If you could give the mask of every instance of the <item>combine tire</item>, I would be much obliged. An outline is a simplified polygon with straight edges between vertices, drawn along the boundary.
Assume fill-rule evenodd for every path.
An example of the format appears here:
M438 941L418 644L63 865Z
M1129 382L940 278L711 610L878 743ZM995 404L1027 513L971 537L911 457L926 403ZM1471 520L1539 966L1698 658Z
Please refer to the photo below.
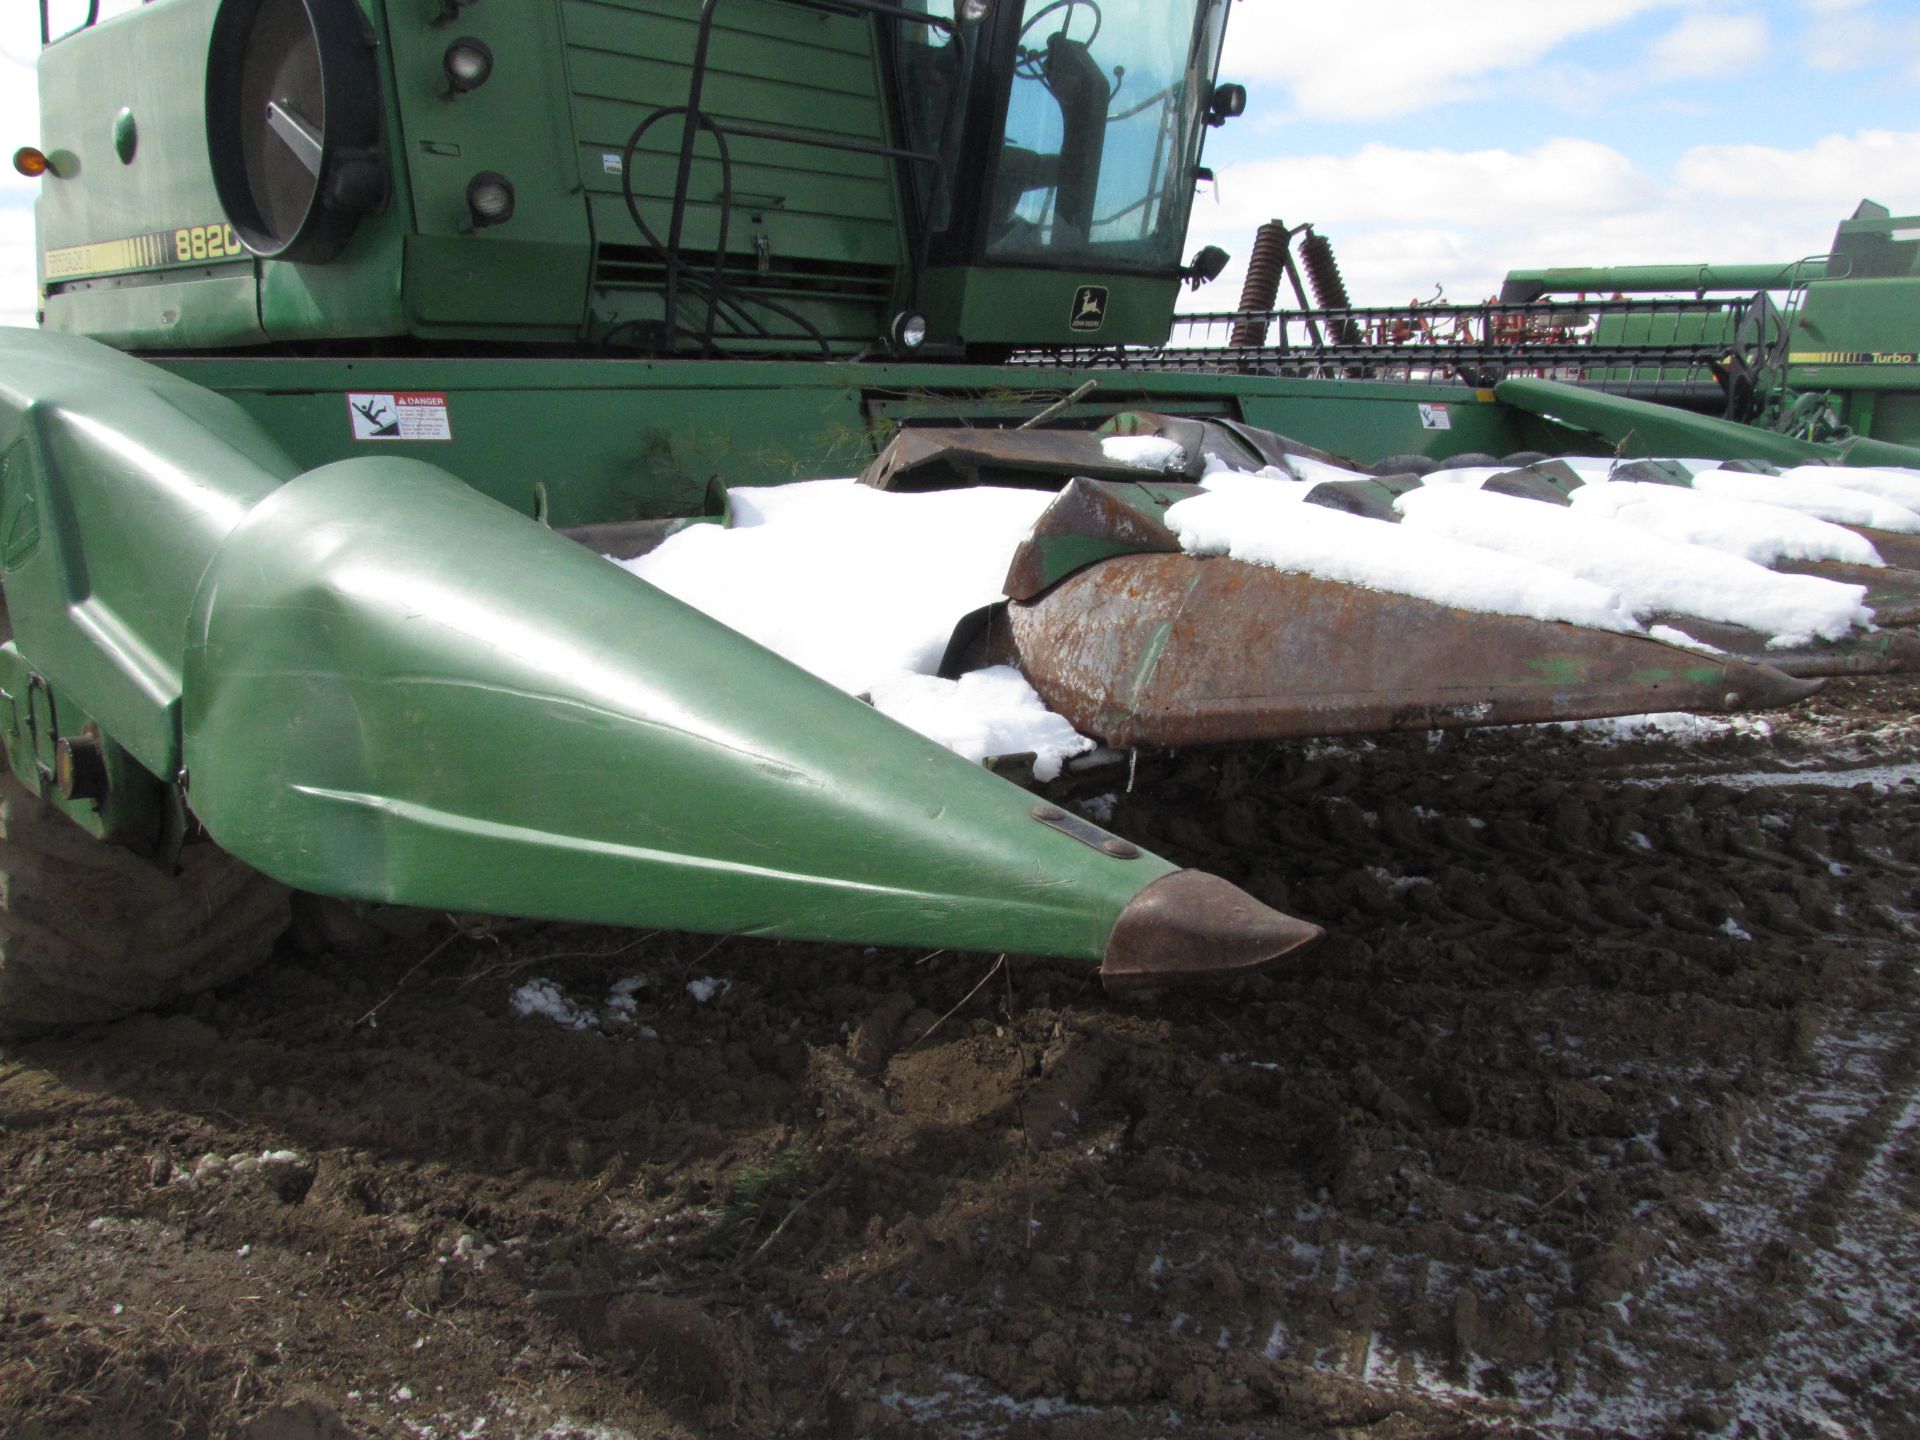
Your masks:
M220 985L251 969L266 957L289 922L289 892L208 842L185 846L174 874L120 847L98 842L8 774L0 777L0 1036L17 1037L61 1026L112 1019Z

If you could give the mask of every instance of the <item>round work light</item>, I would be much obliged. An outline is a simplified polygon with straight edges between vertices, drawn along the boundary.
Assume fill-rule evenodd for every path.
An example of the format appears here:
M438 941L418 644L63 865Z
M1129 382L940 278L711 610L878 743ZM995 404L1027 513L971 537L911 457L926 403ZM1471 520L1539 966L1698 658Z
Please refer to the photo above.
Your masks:
M894 349L901 351L911 351L919 349L926 341L928 333L928 323L924 315L909 311L898 314L892 322L890 336Z
M476 90L486 83L494 69L494 54L485 42L472 37L460 37L449 46L443 58L443 66L452 93L463 94Z
M471 179L467 188L466 198L474 229L481 229L505 223L512 218L515 208L515 191L509 180L499 172L488 171L478 173Z

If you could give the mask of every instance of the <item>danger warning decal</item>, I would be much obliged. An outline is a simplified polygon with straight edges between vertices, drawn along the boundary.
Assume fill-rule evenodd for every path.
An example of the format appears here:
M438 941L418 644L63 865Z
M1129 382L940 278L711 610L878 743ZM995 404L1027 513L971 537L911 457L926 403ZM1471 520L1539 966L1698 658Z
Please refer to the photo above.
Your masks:
M452 441L447 395L434 392L381 392L377 393L349 393L347 397L354 439L358 441Z
M1452 429L1452 421L1450 407L1443 403L1419 403L1418 408L1422 428L1428 430L1438 430L1447 431Z

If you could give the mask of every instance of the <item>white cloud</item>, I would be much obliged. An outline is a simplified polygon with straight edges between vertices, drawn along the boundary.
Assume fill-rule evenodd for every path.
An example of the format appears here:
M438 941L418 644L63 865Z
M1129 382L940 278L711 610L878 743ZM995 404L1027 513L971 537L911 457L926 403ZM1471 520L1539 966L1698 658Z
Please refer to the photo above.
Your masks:
M1835 226L1866 196L1899 208L1920 198L1920 133L1871 132L1828 136L1798 151L1758 146L1700 146L1686 152L1666 176L1648 176L1617 151L1587 141L1556 139L1527 150L1456 152L1365 146L1356 152L1247 163L1221 169L1222 203L1204 203L1195 211L1194 244L1217 243L1238 257L1225 276L1186 303L1192 308L1230 309L1236 302L1253 233L1278 195L1292 224L1309 219L1334 242L1355 303L1391 305L1430 297L1437 283L1455 300L1470 302L1495 294L1510 269L1557 265L1786 261L1827 250Z
M1223 204L1237 210L1262 210L1274 196L1284 197L1287 208L1303 215L1338 213L1353 219L1405 222L1447 220L1485 222L1519 219L1549 210L1602 211L1627 204L1644 194L1646 180L1627 158L1611 147L1580 139L1554 139L1526 152L1492 149L1461 152L1367 144L1354 154L1286 157L1229 165L1220 172Z
M1686 17L1649 46L1648 61L1653 78L1660 80L1718 77L1735 74L1764 60L1771 37L1767 21L1758 14L1735 15L1703 13Z
M1827 73L1892 68L1904 71L1907 78L1920 81L1920 19L1888 19L1870 0L1807 0L1816 12L1801 29L1795 52L1810 68Z
M1878 58L1883 40L1881 27L1870 18L1836 13L1822 18L1807 28L1802 45L1802 53L1807 63L1817 70L1832 73L1862 68L1871 64Z
M1313 219L1338 242L1349 285L1379 303L1398 303L1444 284L1452 295L1484 292L1488 281L1486 236L1502 228L1524 231L1547 217L1597 217L1644 208L1660 189L1618 151L1582 139L1553 139L1529 151L1495 149L1464 152L1368 145L1351 154L1288 157L1221 167L1218 204L1204 196L1195 209L1189 249L1215 242L1237 257L1230 271L1193 301L1205 308L1231 308L1237 298L1252 234L1281 205L1290 224Z
M1873 130L1850 136L1829 135L1807 148L1792 150L1753 145L1714 145L1693 147L1680 157L1673 170L1676 181L1690 190L1722 199L1743 200L1785 199L1792 205L1850 206L1864 196L1880 196L1895 207L1920 197L1920 133Z
M1471 5L1435 5L1429 0L1369 0L1364 4L1282 4L1275 0L1256 0L1236 6L1230 19L1223 74L1245 82L1277 81L1290 87L1295 110L1316 119L1357 120L1404 115L1472 93L1476 81L1533 67L1567 41L1615 26L1644 13L1695 3L1691 0L1477 0Z

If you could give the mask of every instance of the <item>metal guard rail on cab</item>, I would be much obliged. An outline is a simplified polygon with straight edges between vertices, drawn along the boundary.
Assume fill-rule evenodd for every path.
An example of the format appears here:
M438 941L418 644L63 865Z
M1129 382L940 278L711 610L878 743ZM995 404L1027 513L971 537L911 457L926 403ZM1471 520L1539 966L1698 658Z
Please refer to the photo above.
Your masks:
M87 16L81 24L62 34L58 39L64 39L94 26L99 21L100 0L89 0ZM43 48L54 43L55 37L51 36L49 9L49 0L39 0L41 41Z
M670 352L679 332L678 308L684 268L681 247L697 137L702 128L714 135L723 167L722 216L705 324L699 337L702 353L711 349L725 282L727 216L733 204L728 137L770 140L932 166L932 180L927 199L928 223L921 224L911 260L910 306L917 309L932 231L930 217L936 212L945 175L942 160L958 111L962 88L957 82L950 90L939 147L932 153L775 126L734 122L721 125L702 109L712 32L719 0L703 0L686 104L659 108L650 113L629 137L623 159L623 193L636 226L661 259L665 270L665 304L660 349ZM667 239L662 244L642 218L632 186L633 158L640 139L654 124L678 112L685 117ZM961 36L956 22L880 0L781 0L785 3L829 14L866 15L926 25L949 35L957 47ZM761 296L739 295L736 301L768 308L812 332L813 328L797 314ZM825 354L832 355L824 337L813 331Z

